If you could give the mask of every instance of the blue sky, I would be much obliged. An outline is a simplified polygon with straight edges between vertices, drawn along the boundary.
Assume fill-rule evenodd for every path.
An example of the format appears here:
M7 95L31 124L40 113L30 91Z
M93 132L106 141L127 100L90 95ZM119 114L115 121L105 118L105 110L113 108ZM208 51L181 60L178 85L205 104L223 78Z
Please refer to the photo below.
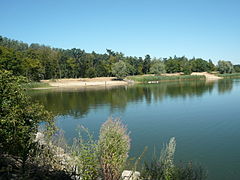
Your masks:
M221 59L226 60L230 60L234 63L240 63L240 0L117 0L33 0L1 0L0 5L0 35L30 43L38 43L61 48L80 48L89 52L94 51L100 53L104 53L106 48L122 52L126 55L139 56L144 56L149 53L152 57L186 56L189 57L201 57L205 59L211 59L215 62Z

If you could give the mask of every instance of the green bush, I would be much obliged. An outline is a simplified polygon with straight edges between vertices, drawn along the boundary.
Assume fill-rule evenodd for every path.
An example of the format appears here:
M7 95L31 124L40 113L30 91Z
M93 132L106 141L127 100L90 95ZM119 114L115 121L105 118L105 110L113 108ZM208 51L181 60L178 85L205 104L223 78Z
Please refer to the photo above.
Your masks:
M23 167L32 149L36 148L36 142L34 142L35 137L38 130L39 123L45 123L49 130L54 130L53 116L42 107L41 105L32 103L29 98L24 92L23 88L21 87L21 83L25 81L23 78L14 76L9 71L0 71L0 148L3 153L7 153L11 155L19 156L23 162Z
M128 157L128 152L130 148L130 139L125 126L117 119L114 120L111 118L105 122L102 126L100 130L100 135L98 143L99 152L100 160L101 167L104 179L107 180L116 180L120 178L123 169L125 165L126 161Z

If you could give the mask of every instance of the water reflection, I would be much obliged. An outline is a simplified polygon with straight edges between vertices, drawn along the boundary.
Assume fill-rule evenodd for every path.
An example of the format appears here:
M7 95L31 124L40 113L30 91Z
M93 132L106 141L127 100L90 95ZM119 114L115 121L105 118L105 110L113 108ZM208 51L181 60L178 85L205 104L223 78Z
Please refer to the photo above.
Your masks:
M29 92L32 97L34 101L38 101L43 104L46 108L52 112L57 115L70 115L76 117L80 117L87 114L91 108L96 108L100 105L108 105L112 111L116 108L119 110L124 111L129 103L135 102L141 102L145 101L146 103L150 104L154 101L161 101L166 98L186 98L199 97L204 95L204 93L211 93L216 86L218 91L218 92L222 94L231 91L233 86L233 80L222 80L218 82L193 81L189 82L170 82L158 84L142 84L131 86L114 87L110 88L92 89L57 89L49 90L33 91Z
M218 90L219 94L223 94L231 91L233 87L233 80L228 80L224 79L223 81L222 79L220 83L218 83Z

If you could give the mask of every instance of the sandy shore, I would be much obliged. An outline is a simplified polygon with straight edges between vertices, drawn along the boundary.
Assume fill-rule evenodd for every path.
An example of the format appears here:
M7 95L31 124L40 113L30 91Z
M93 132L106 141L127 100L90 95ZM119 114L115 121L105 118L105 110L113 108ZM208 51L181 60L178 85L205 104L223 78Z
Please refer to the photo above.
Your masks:
M47 80L43 80L40 82L47 83L51 86L48 88L35 88L37 89L41 89L58 88L94 88L105 87L118 86L122 86L130 84L132 84L135 82L124 80L116 80L116 78L114 77L99 77L95 78L75 78L63 79ZM206 80L209 81L217 80L222 79L222 78L212 74L205 72L195 72L190 75L202 75L206 76ZM166 76L177 76L182 74L180 73L175 73L171 74L163 74ZM146 76L150 76L152 75L148 75Z
M215 80L224 79L221 77L219 77L213 74L212 74L205 72L194 72L190 75L204 75L206 78L206 80Z
M78 78L74 79L74 78L69 79L65 79L47 80L43 80L40 82L47 83L52 87L69 88L74 87L74 88L78 87L101 86L113 86L128 85L129 83L129 82L121 80L115 80L115 77L100 77L96 78Z

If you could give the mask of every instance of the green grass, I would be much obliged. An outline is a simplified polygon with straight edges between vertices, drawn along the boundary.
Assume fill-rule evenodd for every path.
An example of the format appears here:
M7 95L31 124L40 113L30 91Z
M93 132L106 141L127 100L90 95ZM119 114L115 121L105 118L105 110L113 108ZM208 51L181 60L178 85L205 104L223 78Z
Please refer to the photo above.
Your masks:
M147 83L151 81L159 81L157 82L166 81L176 81L193 80L205 80L206 78L205 76L191 75L182 75L178 76L130 76L126 78L134 81L143 83Z
M218 74L219 77L228 78L240 78L240 73L234 73L230 74Z
M51 87L48 83L36 82L31 82L23 84L22 83L22 87L23 87L27 89L40 88L44 88Z

